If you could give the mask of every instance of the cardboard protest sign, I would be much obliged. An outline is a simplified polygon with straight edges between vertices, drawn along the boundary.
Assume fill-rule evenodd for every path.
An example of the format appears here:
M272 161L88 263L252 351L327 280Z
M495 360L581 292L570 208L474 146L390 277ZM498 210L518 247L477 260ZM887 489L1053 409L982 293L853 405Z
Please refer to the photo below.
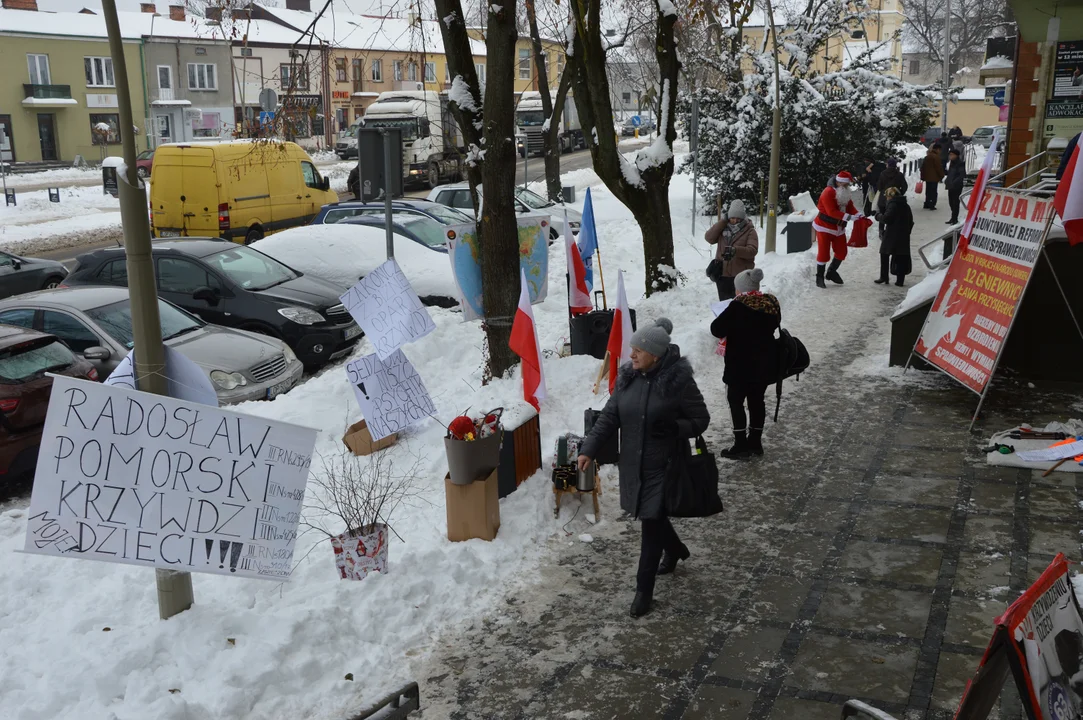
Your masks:
M984 194L966 252L961 250L954 255L915 348L918 354L971 390L981 394L988 385L1044 240L1046 220L1052 213L1052 202L992 188Z
M317 431L182 400L57 376L53 382L31 498L25 552L185 571L281 580L290 577L297 527Z
M346 364L346 371L372 438L378 440L403 430L410 425L435 414L436 409L418 373L401 350L396 350L386 362L373 353Z
M166 364L165 371L169 396L183 400L214 406L218 406L217 394L207 374L190 359L168 346L164 346ZM114 369L103 384L126 387L133 390L137 390L134 363L134 348Z
M393 257L367 275L339 298L351 315L363 330L381 359L386 360L399 348L424 336L436 329L434 323Z

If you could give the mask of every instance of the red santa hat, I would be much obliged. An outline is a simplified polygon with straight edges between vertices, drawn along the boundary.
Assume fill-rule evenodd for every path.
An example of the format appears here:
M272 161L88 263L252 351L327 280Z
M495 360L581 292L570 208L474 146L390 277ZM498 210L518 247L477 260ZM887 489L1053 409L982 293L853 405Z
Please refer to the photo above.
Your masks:
M851 173L847 171L842 171L836 175L836 183L848 184L852 183L853 177Z

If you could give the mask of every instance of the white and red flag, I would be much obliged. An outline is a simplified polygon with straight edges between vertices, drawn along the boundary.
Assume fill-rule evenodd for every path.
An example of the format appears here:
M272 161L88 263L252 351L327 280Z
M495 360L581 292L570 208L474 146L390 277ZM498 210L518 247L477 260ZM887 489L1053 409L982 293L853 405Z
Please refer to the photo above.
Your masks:
M623 270L618 275L617 300L614 312L611 330L607 346L607 350L609 354L609 392L613 393L619 369L622 364L631 360L631 349L630 342L632 334L631 318L623 278Z
M1054 207L1061 218L1069 241L1072 245L1083 242L1083 157L1081 157L1081 144L1075 148L1063 175L1054 198Z
M521 292L508 346L521 358L524 397L536 410L540 410L539 401L546 399L547 395L540 347L535 320L533 315L529 289L524 272L521 268Z
M586 268L570 229L565 215L565 229L564 233L569 281L569 307L572 315L579 315L592 311L592 306L586 276Z
M959 236L958 253L963 254L967 252L969 241L988 182L993 173L994 160L997 154L996 149L999 145L1000 137L999 133L995 132L993 138L977 176L968 201L967 215Z

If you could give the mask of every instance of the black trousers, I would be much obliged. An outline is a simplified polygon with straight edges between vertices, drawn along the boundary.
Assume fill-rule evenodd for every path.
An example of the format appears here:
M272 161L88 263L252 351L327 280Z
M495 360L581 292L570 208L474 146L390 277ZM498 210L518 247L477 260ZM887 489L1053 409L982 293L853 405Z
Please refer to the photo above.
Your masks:
M759 430L764 428L766 416L765 395L767 384L734 383L727 386L727 398L729 403L734 431L743 431L748 427ZM747 401L749 417L746 421L745 406Z
M891 256L884 254L880 254L880 279L887 283L889 278L890 260ZM896 278L899 283L903 283L906 276L905 274L897 274Z
M960 208L960 202L962 190L956 190L948 189L948 199L951 212L951 219L954 223L958 221Z
M934 208L937 202L938 196L938 183L932 182L926 182L926 192L925 207Z
M716 283L719 301L734 298L736 294L734 280L735 282L735 277L721 277Z
M656 519L645 519L641 520L642 528L641 553L637 575L637 591L652 597L658 568L664 552L675 554L679 553L683 545L668 518L663 517Z

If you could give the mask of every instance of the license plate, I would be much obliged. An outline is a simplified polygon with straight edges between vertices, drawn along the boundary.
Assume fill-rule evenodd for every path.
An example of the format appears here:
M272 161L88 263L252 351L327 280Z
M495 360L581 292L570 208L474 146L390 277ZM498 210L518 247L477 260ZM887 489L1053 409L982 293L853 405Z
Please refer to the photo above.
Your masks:
M292 379L290 379L278 383L267 389L267 399L271 400L279 395L288 391L292 387L294 383Z
M173 230L163 229L159 231L159 237L181 237L181 230Z
M356 324L346 329L345 334L345 339L350 340L360 335L362 331L360 327Z

